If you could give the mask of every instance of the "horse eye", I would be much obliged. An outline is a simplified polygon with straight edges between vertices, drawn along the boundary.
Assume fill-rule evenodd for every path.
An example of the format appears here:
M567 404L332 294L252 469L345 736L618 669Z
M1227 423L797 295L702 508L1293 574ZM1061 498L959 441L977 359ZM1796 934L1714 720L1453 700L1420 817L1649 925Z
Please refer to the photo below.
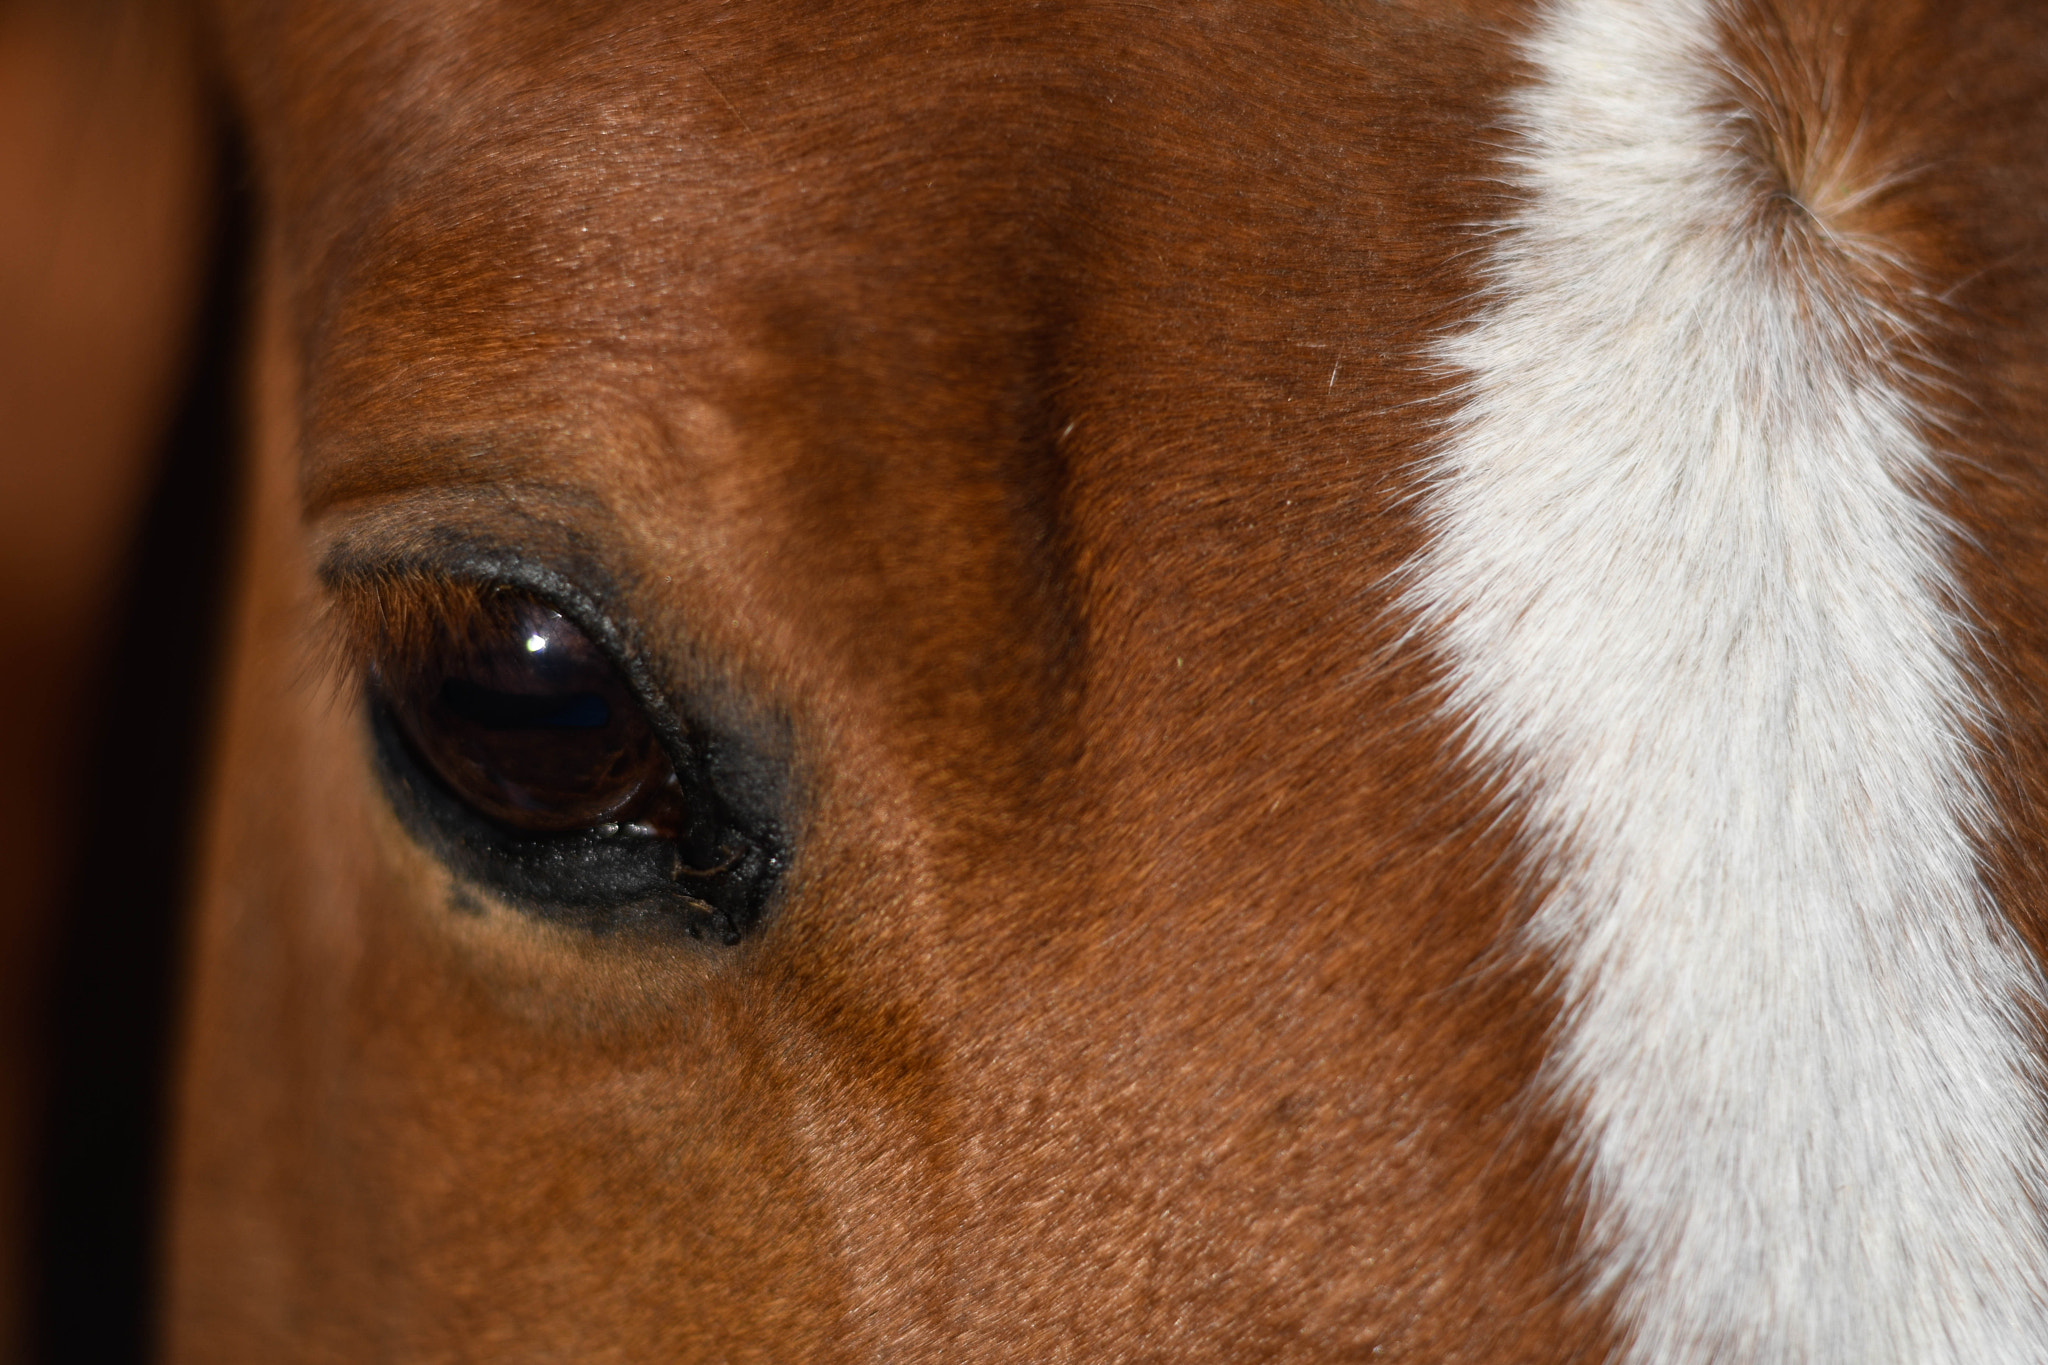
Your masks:
M551 835L615 823L648 833L669 833L681 823L680 791L668 758L633 691L601 649L575 623L534 598L511 592L487 594L469 620L449 623L420 657L381 664L376 681L409 746L455 795L489 818L523 833Z

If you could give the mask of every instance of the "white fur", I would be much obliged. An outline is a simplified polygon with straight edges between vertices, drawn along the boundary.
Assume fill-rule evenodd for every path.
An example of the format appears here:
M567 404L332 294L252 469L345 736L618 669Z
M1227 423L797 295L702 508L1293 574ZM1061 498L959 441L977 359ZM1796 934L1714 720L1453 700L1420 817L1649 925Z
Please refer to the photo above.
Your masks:
M1551 890L1530 932L1558 962L1565 1007L1553 1077L1583 1117L1597 1287L1616 1289L1632 1362L2011 1362L2048 1360L2048 1243L2041 1220L2043 1125L2024 1010L2042 1001L2038 973L1988 900L1972 847L1986 814L1966 729L1974 715L1943 523L1921 495L1935 468L1896 373L1857 341L1896 325L1876 303L1815 289L1821 268L1755 229L1754 179L1713 100L1713 15L1706 1L1570 0L1548 11L1529 46L1538 79L1515 100L1525 207L1492 245L1488 310L1441 353L1469 379L1427 495L1434 540L1415 567L1413 598L1448 653L1454 706L1530 821Z

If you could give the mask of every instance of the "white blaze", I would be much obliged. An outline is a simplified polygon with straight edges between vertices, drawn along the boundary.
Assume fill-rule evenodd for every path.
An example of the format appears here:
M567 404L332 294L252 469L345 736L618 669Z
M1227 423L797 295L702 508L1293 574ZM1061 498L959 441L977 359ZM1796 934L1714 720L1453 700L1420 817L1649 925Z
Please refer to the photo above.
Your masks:
M1704 1L1570 0L1551 9L1529 45L1538 79L1515 99L1525 206L1490 247L1491 303L1441 354L1467 376L1459 414L1431 467L1432 544L1416 564L1412 599L1441 640L1477 752L1506 773L1553 883L1531 933L1559 961L1565 1006L1554 1075L1582 1115L1600 1286L1616 1287L1635 1362L2013 1362L2048 1360L2048 1245L2040 1215L2043 1128L2025 1010L2041 1003L2039 976L1983 890L1971 836L1986 817L1966 729L1975 713L1941 519L1920 493L1936 470L1897 375L1851 338L1887 327L1880 309L1835 292L1832 313L1797 260L1755 229L1754 183L1715 100L1713 13Z

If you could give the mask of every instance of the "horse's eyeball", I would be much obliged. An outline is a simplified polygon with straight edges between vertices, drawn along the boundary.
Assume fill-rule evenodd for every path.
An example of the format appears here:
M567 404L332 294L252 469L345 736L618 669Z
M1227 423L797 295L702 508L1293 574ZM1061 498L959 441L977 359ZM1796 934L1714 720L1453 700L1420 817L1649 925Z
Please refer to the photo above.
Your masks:
M600 648L576 624L543 603L518 593L500 592L485 595L471 619L449 623L421 657L381 664L377 684L412 749L455 794L492 820L529 834L563 833L608 824L672 825L678 790L669 761L632 689Z

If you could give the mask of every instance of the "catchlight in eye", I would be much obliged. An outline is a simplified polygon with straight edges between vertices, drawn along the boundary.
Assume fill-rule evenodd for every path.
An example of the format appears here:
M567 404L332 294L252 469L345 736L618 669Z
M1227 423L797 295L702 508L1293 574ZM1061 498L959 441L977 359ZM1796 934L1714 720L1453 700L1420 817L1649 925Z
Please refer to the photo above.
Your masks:
M551 834L611 825L634 826L647 833L673 833L687 817L669 760L642 706L615 665L578 625L543 602L514 590L484 594L464 620L448 622L418 656L379 665L377 684L410 746L453 794L492 820L524 833Z

